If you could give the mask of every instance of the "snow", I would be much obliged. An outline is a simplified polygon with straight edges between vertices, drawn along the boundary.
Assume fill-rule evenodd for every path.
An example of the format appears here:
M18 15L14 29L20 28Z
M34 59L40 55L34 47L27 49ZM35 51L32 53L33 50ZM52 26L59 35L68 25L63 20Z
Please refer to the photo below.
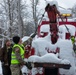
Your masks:
M58 33L61 39L65 39L66 35L66 33L68 33L67 29L68 27L70 34L72 35L70 36L75 36L75 32L76 30L75 26L68 24L64 24L58 27L59 29L59 33ZM49 32L50 28L49 30L49 25L47 24L43 25L42 25L40 29L40 33L41 35L42 33L41 32ZM65 25L66 25L66 26L65 27ZM66 28L66 27L67 27L67 28Z
M75 55L73 50L73 46L71 40L66 39L68 40L65 39L66 33L68 33L68 32L65 27L64 25L60 26L59 27L59 31L62 33L58 33L63 37L61 38L59 38L56 44L51 44L51 42L50 37L51 39L50 33L45 37L43 38L39 38L35 40L33 40L32 45L33 48L34 46L35 50L35 55L28 58L30 59L27 61L34 62L51 62L65 64L69 64L70 63L71 64L71 68L68 70L63 69L59 69L60 74L71 75L75 75L76 66L75 65ZM71 34L71 35L75 35L75 27L71 25L67 25L68 28ZM54 51L55 52L57 47L61 48L60 49L60 53L58 53L58 55L60 58L61 59L57 58L58 57L54 54L50 54L51 51ZM43 28L44 30L46 29L44 28ZM52 59L47 59L50 58ZM35 71L37 70L36 68Z
M35 55L32 56L31 55L28 59L28 62L40 62L41 60L39 56Z
M52 53L47 53L49 54L46 54L42 56L41 57L42 60L40 61L44 62L48 62L49 64L49 62L54 63L60 63L61 61L61 59L57 58L57 56L56 55ZM48 59L49 57L49 61Z
M62 41L58 41L57 44L60 48L60 55L59 53L60 57L60 58L69 60L71 62L71 66L70 70L68 70L60 69L60 73L63 74L68 75L75 74L75 62L74 58L75 60L74 55L73 46L71 40L60 40ZM67 72L67 73L66 74L66 72Z
M59 9L58 2L55 0L51 0L53 1L47 1L47 4L54 5L56 5L57 9Z
M59 26L59 32L61 32L63 36L62 36L62 38L65 38L65 33L68 33L67 28L68 28L69 31L71 35L74 36L75 35L75 30L76 30L75 26L73 26L69 24L68 25L66 24L66 26L64 25ZM68 27L66 28L66 27Z
M61 64L70 64L70 61L69 61L65 59L61 61Z
M41 32L49 32L50 29L48 24L44 24L46 25L41 26L40 31Z
M2 69L1 60L0 62L0 75L4 75L2 73Z
M34 62L45 63L43 62L48 63L52 63L65 64L70 64L70 61L69 61L65 59L63 60L57 57L56 54L52 53L48 53L44 55L40 57L40 56L35 55L31 56L28 58L28 62L31 62L36 63ZM47 59L50 58L49 60Z
M21 70L23 75L26 75L24 73L28 74L29 71L25 65L21 68Z
M25 36L22 38L22 42L23 42L29 39L31 37L27 36Z
M71 11L72 10L61 9L59 10L61 14L72 14Z

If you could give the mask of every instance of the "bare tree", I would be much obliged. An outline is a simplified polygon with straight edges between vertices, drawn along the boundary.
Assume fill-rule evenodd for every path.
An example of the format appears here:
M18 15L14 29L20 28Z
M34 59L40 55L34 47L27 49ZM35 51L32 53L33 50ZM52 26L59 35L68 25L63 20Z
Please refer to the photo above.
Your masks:
M21 7L20 6L21 0L18 0L17 5L18 3L18 24L19 34L21 38L23 35L23 28L24 24L23 26L23 20L21 16Z
M7 34L10 38L15 35L19 35L21 37L25 35L24 33L28 34L29 36L32 32L31 33L29 28L30 28L33 30L34 26L34 23L35 22L36 27L37 25L37 18L36 20L37 16L37 5L38 1L37 4L35 1L36 5L34 8L34 14L33 18L34 16L34 21L33 23L32 18L31 19L32 15L31 14L33 13L28 11L30 10L26 11L29 7L28 6L30 5L26 5L26 1L23 5L22 0L2 0L2 2L0 4L1 8L0 13L2 15L1 20L2 25L4 25L4 26L8 31L9 34ZM28 32L26 28L29 27L28 30L29 29L29 33ZM27 19L28 19L28 21L24 20ZM2 18L3 16L3 20Z
M24 27L23 23L24 25L23 20L21 13L22 15L22 12L23 8L22 10L23 6L21 5L21 1L23 0L1 0L4 2L0 3L0 5L1 5L3 10L5 14L6 22L9 33L9 37L12 37L13 35L18 35L16 34L20 35L21 38L23 35L23 27L24 29L23 25ZM16 31L15 34L12 32L15 31Z
M11 29L13 20L13 15L11 7L11 4L13 0L7 0L8 8L8 12L9 24L9 28L10 36L8 37L12 37L12 27Z
M33 14L33 17L35 25L35 30L37 28L38 22L38 20L37 11L38 13L37 8L38 3L39 5L39 0L31 0L32 8L33 12L32 10Z
M72 10L73 17L75 17L76 19L76 2L75 4L72 8L71 10Z

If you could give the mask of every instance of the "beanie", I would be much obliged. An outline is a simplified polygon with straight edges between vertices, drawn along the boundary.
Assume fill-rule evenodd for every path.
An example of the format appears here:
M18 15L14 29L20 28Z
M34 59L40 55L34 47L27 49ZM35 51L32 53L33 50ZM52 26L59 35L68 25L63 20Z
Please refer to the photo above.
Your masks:
M20 39L20 37L18 36L14 36L13 39L13 41L15 44L19 44L18 43Z

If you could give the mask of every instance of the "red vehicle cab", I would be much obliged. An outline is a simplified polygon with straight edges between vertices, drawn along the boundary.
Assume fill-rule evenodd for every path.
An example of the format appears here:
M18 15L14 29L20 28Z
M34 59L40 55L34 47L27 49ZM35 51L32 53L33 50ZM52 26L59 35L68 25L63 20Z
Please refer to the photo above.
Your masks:
M65 28L68 27L70 25L76 27L76 22L72 20L70 21L69 21L69 17L71 17L71 14L62 14L62 17L63 17L63 21L59 21L60 18L58 18L58 26L64 25L65 26ZM47 20L41 22L41 24L38 26L38 37L45 37L48 34L48 31L45 32L42 32L43 33L43 35L41 35L41 31L40 30L42 26L44 26L44 25L49 25L49 21L46 21ZM66 38L65 39L69 39L70 36L70 33L69 32L66 32ZM76 32L75 32L75 35L72 36L76 36ZM65 20L65 21L64 20ZM63 21L64 21L64 22Z

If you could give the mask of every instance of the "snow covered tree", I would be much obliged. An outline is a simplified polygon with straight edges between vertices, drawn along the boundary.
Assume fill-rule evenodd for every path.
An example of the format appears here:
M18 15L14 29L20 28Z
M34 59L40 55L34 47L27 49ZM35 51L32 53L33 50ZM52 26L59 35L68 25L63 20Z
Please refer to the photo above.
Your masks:
M39 4L39 0L31 0L32 8L33 17L35 25L35 30L37 28L38 22L38 14L37 5Z
M72 8L72 13L74 18L76 18L76 2Z
M23 18L22 14L23 6L21 3L22 3L22 0L2 0L1 4L0 2L1 8L3 11L1 12L6 14L5 15L6 21L5 19L6 23L5 22L8 32L9 30L9 35L8 33L9 37L12 37L14 35L20 34L19 35L21 38L23 35L23 27L24 29L23 24L23 20L22 16ZM2 15L3 15L3 14L2 13Z

